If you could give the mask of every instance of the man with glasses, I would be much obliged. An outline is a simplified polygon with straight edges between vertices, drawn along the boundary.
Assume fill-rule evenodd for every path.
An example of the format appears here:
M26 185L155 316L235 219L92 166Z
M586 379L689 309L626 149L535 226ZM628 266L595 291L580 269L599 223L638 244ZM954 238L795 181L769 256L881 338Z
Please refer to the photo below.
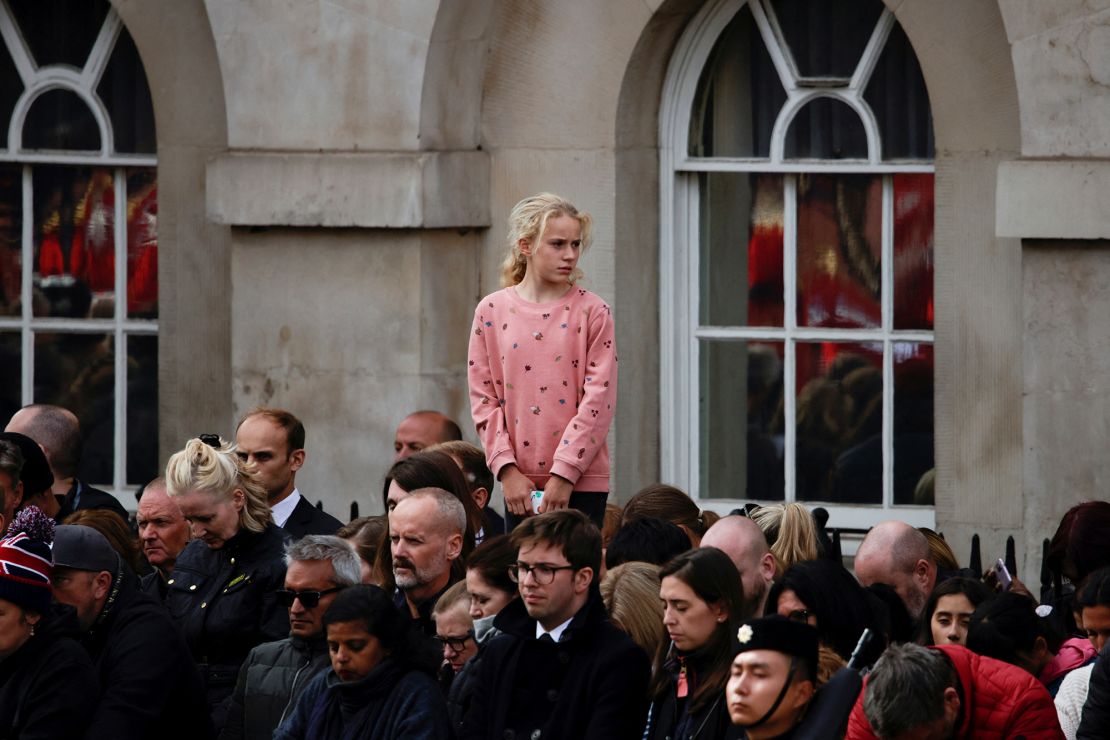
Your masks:
M601 533L588 517L577 510L565 509L527 518L512 532L511 541L518 549L517 561L509 574L519 585L521 599L513 601L498 614L493 625L506 634L493 640L484 651L470 710L461 734L465 740L485 738L610 739L639 738L643 730L650 665L647 656L628 636L609 623L596 581L601 559Z
M291 712L301 691L315 676L331 667L322 624L322 616L341 589L361 583L361 570L358 557L348 543L338 537L326 535L309 535L286 546L285 560L287 567L284 586L275 596L289 610L290 636L282 640L260 645L250 652L240 670L226 725L220 736L222 740L233 738L269 738L282 719Z

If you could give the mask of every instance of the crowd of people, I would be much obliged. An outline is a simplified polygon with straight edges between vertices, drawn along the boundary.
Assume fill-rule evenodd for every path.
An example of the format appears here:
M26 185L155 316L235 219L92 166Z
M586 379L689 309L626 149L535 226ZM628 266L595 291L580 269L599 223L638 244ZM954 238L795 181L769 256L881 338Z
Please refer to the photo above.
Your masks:
M233 435L201 434L170 457L163 474L140 491L134 520L116 499L75 477L82 436L75 415L60 406L30 405L13 415L0 439L0 732L6 738L530 739L685 740L727 738L1089 738L1110 736L1110 658L1098 659L1110 635L1110 502L1087 502L1067 512L1053 540L1048 567L1058 578L1038 599L1014 576L963 569L941 536L896 520L878 524L862 539L849 570L831 545L822 520L800 503L749 505L723 517L700 509L685 491L660 483L643 488L618 507L610 498L607 435L615 404L617 358L610 309L596 296L574 286L579 254L589 240L590 219L564 200L546 194L522 201L512 212L505 289L483 299L475 312L469 367L473 421L481 446L464 442L461 426L437 411L415 411L396 427L393 465L381 486L381 514L343 523L309 503L295 481L307 459L305 427L289 410L258 407L240 420ZM505 508L497 512L492 495L499 481Z

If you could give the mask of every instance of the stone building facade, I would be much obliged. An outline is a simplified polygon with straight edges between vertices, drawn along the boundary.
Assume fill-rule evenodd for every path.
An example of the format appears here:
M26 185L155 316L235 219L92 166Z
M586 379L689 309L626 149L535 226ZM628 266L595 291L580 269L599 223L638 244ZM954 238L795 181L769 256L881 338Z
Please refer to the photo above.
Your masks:
M662 119L684 34L729 2L714 0L477 0L378 2L367 0L112 0L145 65L156 120L160 218L159 445L161 460L197 431L230 431L237 415L258 404L281 405L301 415L309 431L309 455L300 488L336 513L358 499L364 513L375 508L396 422L409 410L434 407L467 422L465 359L471 311L479 296L496 288L505 219L514 201L531 192L553 190L588 208L596 219L595 244L582 261L590 287L614 305L621 356L620 401L611 441L618 499L675 470L672 430L660 429L671 394L665 305L669 291L663 251L676 249L668 212ZM936 525L965 557L971 532L984 535L984 556L1000 555L1005 535L1016 534L1026 570L1039 563L1039 544L1070 504L1106 495L1110 479L1110 202L1110 1L1090 0L883 0L915 52L928 93L935 144L935 508L913 509L915 520ZM834 526L864 526L897 511L859 507L834 511Z

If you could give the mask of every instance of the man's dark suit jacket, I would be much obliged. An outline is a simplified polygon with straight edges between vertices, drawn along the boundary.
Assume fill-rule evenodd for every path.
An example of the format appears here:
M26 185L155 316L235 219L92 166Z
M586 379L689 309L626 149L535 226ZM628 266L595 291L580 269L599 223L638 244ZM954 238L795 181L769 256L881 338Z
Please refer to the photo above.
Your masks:
M301 538L307 534L333 535L344 525L338 519L316 508L302 495L292 513L285 523L282 528L288 536L295 540Z

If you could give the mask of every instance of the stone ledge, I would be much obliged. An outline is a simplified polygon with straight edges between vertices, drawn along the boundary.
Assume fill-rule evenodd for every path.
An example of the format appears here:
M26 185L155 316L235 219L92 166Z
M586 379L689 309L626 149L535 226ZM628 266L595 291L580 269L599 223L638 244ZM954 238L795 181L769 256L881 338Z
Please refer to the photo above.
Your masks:
M488 227L491 223L489 204L490 160L484 151L445 151L437 152L321 153L233 152L221 155L207 162L207 216L216 223L235 226L273 226L391 228L463 228Z
M1110 161L1095 160L1091 161L1018 161L1004 162L999 165L996 195L996 232L999 237L1058 239L1110 239L1110 209L1107 194L1110 190Z

